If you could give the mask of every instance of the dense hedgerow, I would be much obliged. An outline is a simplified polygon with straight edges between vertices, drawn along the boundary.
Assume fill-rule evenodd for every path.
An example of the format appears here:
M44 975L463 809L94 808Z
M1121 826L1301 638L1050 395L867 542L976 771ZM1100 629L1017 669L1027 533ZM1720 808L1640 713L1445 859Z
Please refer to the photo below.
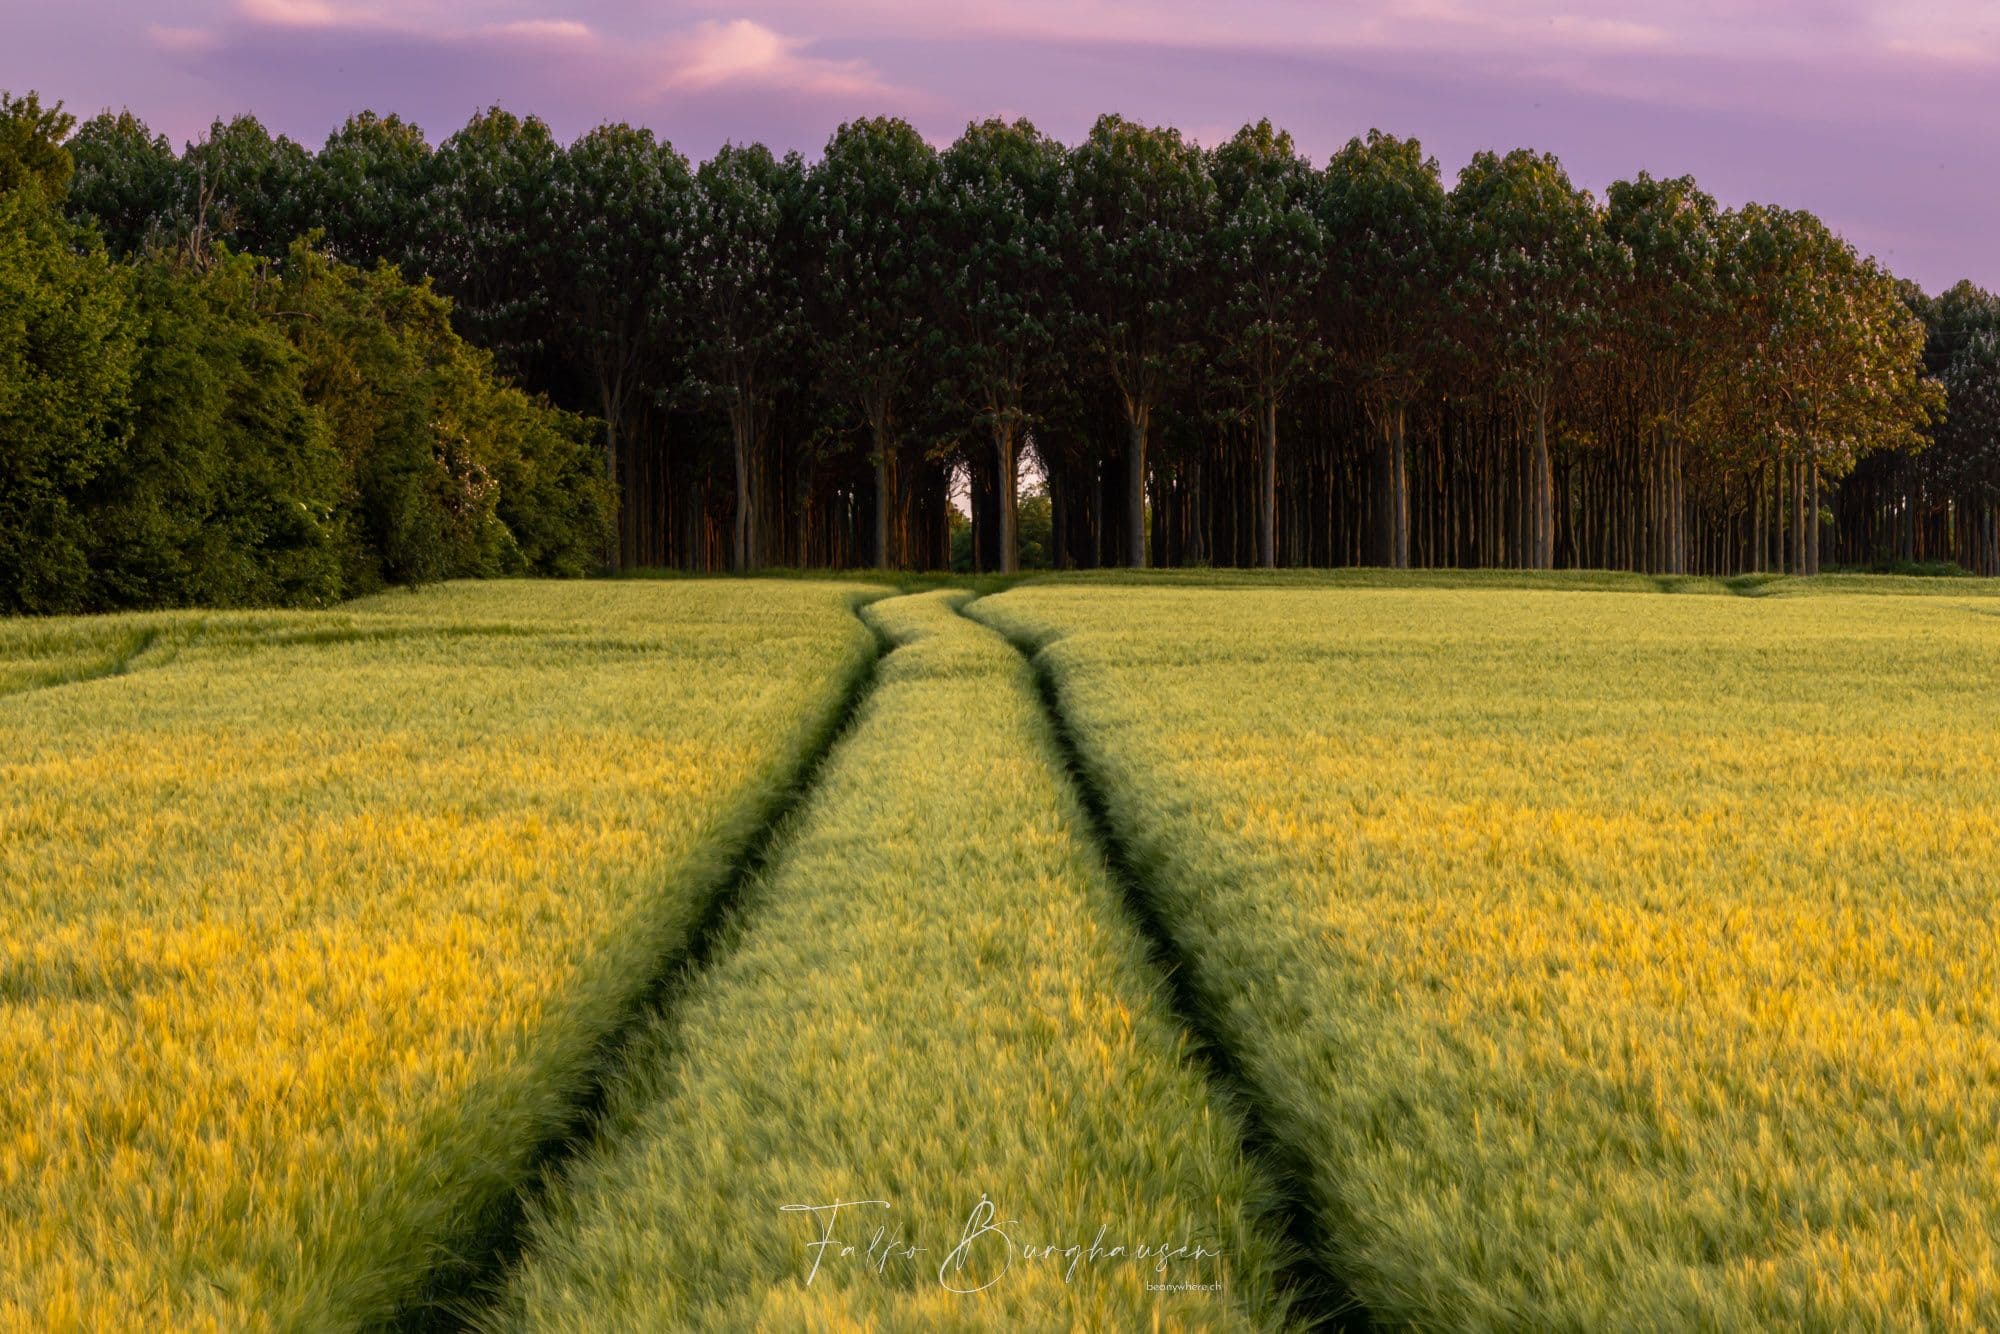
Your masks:
M386 265L369 272L332 261L303 240L277 261L230 255L219 247L153 248L113 261L93 231L64 220L50 197L68 172L0 171L0 612L52 613L184 605L318 605L380 587L463 576L582 573L600 564L609 539L613 497L587 422L519 392L497 377L489 357L452 332L449 302Z

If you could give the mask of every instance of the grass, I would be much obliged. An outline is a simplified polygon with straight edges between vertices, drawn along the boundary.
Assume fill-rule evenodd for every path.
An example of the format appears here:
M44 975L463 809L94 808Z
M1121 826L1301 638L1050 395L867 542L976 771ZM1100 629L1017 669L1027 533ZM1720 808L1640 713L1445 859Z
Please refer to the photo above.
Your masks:
M1374 589L1651 593L1757 597L1873 594L1963 597L2000 597L2000 578L1975 578L1952 566L1901 563L1868 569L1839 567L1808 577L1765 572L1730 576L1662 575L1600 570L1433 569L1397 570L1369 567L1254 569L1227 568L1105 569L972 574L861 568L838 572L779 569L759 571L756 578L769 581L838 579L912 593L952 588L985 597L1017 587L1202 588L1252 591ZM672 569L639 569L621 577L642 580L739 582L738 575L694 575Z
M630 1081L614 1095L601 1147L560 1185L532 1230L527 1259L489 1320L493 1329L1223 1329L1272 1327L1283 1309L1272 1287L1277 1248L1253 1221L1264 1195L1241 1150L1241 1126L1207 1091L1140 941L1083 828L1024 660L995 635L953 614L964 593L940 592L872 604L866 614L897 644L855 723L782 840L768 873L748 887L734 932L673 1013L658 1019ZM1200 1246L1221 1256L1148 1261L1087 1251L1103 1228L1101 1246ZM949 1263L984 1195L1005 1233L975 1233L962 1268ZM1148 1283L1221 1283L1222 1291L1151 1291ZM868 1201L831 1214L787 1212L786 1206ZM858 1249L814 1249L827 1236Z
M597 1043L621 1018L840 705L872 642L849 610L865 589L827 584L558 586L494 583L387 596L326 613L177 614L0 624L0 801L0 1136L0 1329L335 1328L378 1323L476 1233L488 1209L522 1181L537 1144L562 1128Z
M974 604L971 612L1042 650L1105 803L1274 1132L1311 1162L1302 1189L1321 1224L1325 1257L1383 1322L1431 1328L1990 1328L2000 1323L2000 954L1992 868L2000 837L2000 629L1982 583L1923 580L1944 597L1850 596L1841 580L1785 581L1775 598L1622 596L1441 587L1419 578L1386 588L1029 585Z

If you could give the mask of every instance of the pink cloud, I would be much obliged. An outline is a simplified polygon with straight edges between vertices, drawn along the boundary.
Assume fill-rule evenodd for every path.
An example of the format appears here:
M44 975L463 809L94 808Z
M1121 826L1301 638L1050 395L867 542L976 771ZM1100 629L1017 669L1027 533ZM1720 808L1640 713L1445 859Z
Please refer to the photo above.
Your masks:
M596 40L596 33L585 23L562 19L527 19L510 21L494 25L484 31L498 37L540 41L587 42Z
M890 91L864 61L822 59L806 53L807 43L748 19L702 22L687 34L669 38L662 44L662 58L668 67L660 83L670 90L696 92L728 86L784 87L805 92L848 94L886 94Z
M252 22L284 27L318 28L340 26L356 22L362 16L350 11L342 11L324 0L242 0L239 11L244 18Z
M148 38L157 49L175 55L198 55L216 49L222 39L214 31L202 28L169 26L154 24L148 27Z

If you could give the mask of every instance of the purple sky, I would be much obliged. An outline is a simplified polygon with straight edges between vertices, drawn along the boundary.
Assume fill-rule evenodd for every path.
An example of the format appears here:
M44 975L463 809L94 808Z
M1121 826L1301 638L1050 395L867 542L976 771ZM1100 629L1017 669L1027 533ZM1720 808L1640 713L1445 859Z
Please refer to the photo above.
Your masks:
M1691 173L1727 204L1756 199L1813 209L1857 245L1933 291L1963 276L2000 288L2000 0L1580 0L1564 7L1535 0L1249 0L1152 3L1058 0L956 6L925 0L783 0L726 4L616 0L62 0L10 14L0 87L61 98L79 114L126 105L180 143L215 116L244 110L314 147L352 110L398 110L439 140L488 102L542 115L566 138L610 118L645 123L697 158L730 137L816 152L837 122L860 114L901 113L942 143L975 117L1022 114L1070 142L1103 110L1176 125L1207 143L1268 114L1318 159L1371 125L1422 139L1451 176L1479 148L1533 147L1558 153L1579 182L1597 190L1631 172Z

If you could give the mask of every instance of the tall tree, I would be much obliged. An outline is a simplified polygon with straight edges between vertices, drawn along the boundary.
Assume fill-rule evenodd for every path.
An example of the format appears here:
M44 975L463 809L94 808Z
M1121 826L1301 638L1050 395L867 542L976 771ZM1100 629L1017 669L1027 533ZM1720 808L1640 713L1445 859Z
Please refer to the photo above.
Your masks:
M1990 330L1969 331L1946 367L1941 381L1946 397L1946 412L1937 429L1934 449L1943 481L1967 501L1969 539L1964 545L1977 572L1989 575L2000 574L2000 332Z
M346 477L322 418L305 400L303 359L287 339L296 313L274 319L268 309L268 269L250 256L235 257L198 274L162 254L134 265L134 322L138 336L129 440L117 467L101 471L80 494L90 513L92 606L323 604L341 596L341 545L347 533L339 514Z
M1440 288L1446 277L1446 197L1435 159L1424 156L1420 143L1371 130L1366 139L1352 139L1328 163L1322 195L1323 229L1330 260L1325 280L1326 336L1337 362L1358 391L1375 437L1370 470L1369 527L1374 543L1368 559L1379 565L1402 569L1411 563L1407 423L1409 406L1431 376L1432 342L1438 331Z
M1635 180L1615 182L1607 191L1605 280L1610 310L1598 333L1598 348L1636 388L1642 428L1639 475L1644 501L1636 508L1644 518L1642 565L1672 574L1687 570L1685 420L1718 357L1727 349L1721 284L1719 214L1714 199L1700 190L1690 176L1658 181L1642 171Z
M1030 422L1028 403L1037 378L1047 375L1059 320L1060 216L1066 161L1062 148L1025 120L994 120L973 124L941 158L938 224L929 232L936 246L936 292L953 380L976 413L990 443L998 527L998 569L1007 573L1019 569L1019 465L1023 434Z
M496 106L478 115L440 145L433 159L425 208L424 268L442 292L453 300L453 320L464 336L493 352L506 372L545 384L552 314L549 288L560 226L554 203L556 164L562 151L545 123L533 117L522 119Z
M920 352L928 299L923 284L923 233L937 171L937 155L910 124L899 119L878 118L845 123L835 133L807 182L807 236L820 258L812 295L814 340L828 384L856 401L869 430L875 474L874 542L877 567L888 568L900 559L892 543L899 494L897 478L898 412Z
M396 264L411 278L420 274L431 150L420 128L395 116L362 111L333 132L315 158L306 179L307 212L310 222L324 233L324 249L342 261L366 268L383 259Z
M1501 158L1489 152L1478 153L1462 172L1449 200L1467 249L1458 287L1469 332L1478 338L1496 387L1528 411L1531 431L1524 480L1522 517L1524 564L1537 569L1553 568L1556 518L1548 423L1565 375L1590 345L1602 254L1598 215L1589 193L1573 186L1555 156L1518 149Z
M255 116L243 115L213 122L206 136L188 146L181 159L183 177L191 196L186 205L193 248L205 252L208 242L218 240L236 252L272 257L284 256L291 241L311 227L306 205L306 184L312 157L304 147L281 135L273 137Z
M596 405L604 423L607 469L628 497L638 499L637 488L624 485L620 448L630 434L635 407L665 387L647 373L659 361L665 322L676 317L675 292L680 282L691 215L692 178L684 158L646 130L621 124L601 126L582 137L557 161L553 203L556 216L569 221L556 292L575 350L596 391ZM621 542L619 565L627 563L634 553L630 540ZM635 516L628 503L624 528L628 536Z
M179 241L188 199L182 167L165 135L156 135L128 110L115 114L105 112L83 124L67 144L77 164L67 203L71 217L94 225L111 253L126 257L150 248L167 249Z
M735 490L730 562L739 572L764 563L756 520L760 509L758 454L786 373L785 357L796 348L802 315L800 294L781 246L804 185L804 165L796 153L779 160L761 143L745 147L725 145L695 172L694 215L683 289L692 342L692 369L704 393L722 402L731 426Z
M1247 126L1215 150L1211 160L1217 212L1210 238L1209 262L1216 281L1212 314L1224 360L1250 409L1258 451L1257 484L1257 542L1259 563L1268 569L1277 565L1278 410L1288 389L1319 348L1317 321L1321 282L1327 266L1327 240L1317 205L1319 181L1309 162L1295 150L1291 136L1266 120Z
M1071 153L1071 194L1064 211L1070 225L1065 240L1076 303L1089 343L1114 383L1126 423L1126 532L1128 565L1140 569L1148 563L1147 458L1154 412L1167 392L1187 346L1192 281L1200 266L1203 232L1213 212L1214 188L1199 150L1172 128L1152 128L1109 114L1096 121L1088 138Z
M1937 383L1922 373L1923 324L1903 302L1894 282L1807 212L1750 204L1733 216L1731 282L1746 356L1741 395L1754 435L1768 442L1770 461L1783 471L1790 512L1786 517L1786 563L1793 573L1814 573L1820 477L1844 475L1861 456L1874 450L1922 447L1925 427L1942 402Z

